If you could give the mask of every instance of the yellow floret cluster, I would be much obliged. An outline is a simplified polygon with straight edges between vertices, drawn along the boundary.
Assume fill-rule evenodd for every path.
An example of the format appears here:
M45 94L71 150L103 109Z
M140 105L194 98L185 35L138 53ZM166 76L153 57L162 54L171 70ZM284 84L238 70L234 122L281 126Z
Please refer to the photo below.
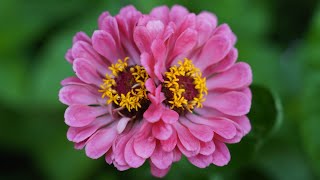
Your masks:
M206 79L207 78L202 78L202 74L200 70L200 69L195 67L191 60L190 60L186 58L185 57L184 62L180 61L178 62L179 66L172 66L169 70L169 71L165 73L166 79L164 82L164 86L169 89L172 93L173 94L173 98L168 101L171 105L171 109L177 108L186 109L190 111L192 111L195 107L202 108L202 102L206 101L205 100L204 95L207 94ZM186 90L181 86L179 84L179 78L177 78L182 76L189 77L193 79L193 83L195 88L198 92L197 96L193 98L193 100L188 101L183 95Z
M110 71L111 69L112 75L106 74L105 78L103 79L103 83L100 87L102 88L98 91L102 93L102 98L108 97L107 103L110 104L110 103L114 103L120 107L125 108L126 108L130 113L132 109L134 109L138 112L138 108L141 108L141 100L146 99L147 97L145 85L146 80L148 79L148 75L145 69L142 67L138 65L133 66L129 69L134 78L136 83L127 94L120 94L113 88L117 86L115 79L119 74L119 73L127 71L128 64L127 62L129 58L128 57L123 60L123 61L119 59L117 63L113 64L109 67Z

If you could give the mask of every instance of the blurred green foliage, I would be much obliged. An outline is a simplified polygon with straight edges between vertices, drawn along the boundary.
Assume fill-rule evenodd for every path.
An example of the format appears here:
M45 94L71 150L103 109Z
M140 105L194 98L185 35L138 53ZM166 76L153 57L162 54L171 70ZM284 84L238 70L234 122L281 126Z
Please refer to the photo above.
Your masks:
M0 179L105 179L152 179L147 164L140 168L121 172L106 164L103 158L94 161L86 157L83 151L73 150L73 144L66 139L67 126L64 124L63 117L65 106L59 103L57 95L60 88L60 80L72 74L72 69L64 59L65 52L71 46L72 36L79 31L84 31L90 34L96 29L97 18L102 11L108 10L112 14L116 14L120 8L128 4L134 4L141 12L148 13L154 6L180 4L185 6L191 11L197 13L204 10L213 12L219 17L219 23L227 22L238 37L239 60L248 62L252 66L254 77L252 110L249 115L253 128L252 132L238 144L230 145L232 159L229 165L224 167L211 166L202 170L193 166L185 159L174 165L165 179L208 179L212 180L229 179L275 179L284 180L320 178L320 130L320 103L320 3L315 0L297 1L255 0L238 0L190 1L186 0L172 1L159 1L137 0L133 1L89 0L47 0L43 1L35 0L24 1L20 0L0 0L0 7L0 99L1 127L0 125L1 159L2 165Z

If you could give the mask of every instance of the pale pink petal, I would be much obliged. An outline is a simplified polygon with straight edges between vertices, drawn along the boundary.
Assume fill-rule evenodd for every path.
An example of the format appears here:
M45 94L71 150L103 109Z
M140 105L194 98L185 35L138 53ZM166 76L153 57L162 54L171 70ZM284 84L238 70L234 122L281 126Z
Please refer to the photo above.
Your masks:
M199 57L194 61L196 67L201 68L199 69L203 70L212 65L218 62L224 58L229 52L232 46L231 45L230 41L227 36L221 35L214 35L216 36L212 36L203 47Z
M153 136L159 140L166 140L172 135L173 131L172 126L169 124L164 123L161 121L156 122L153 126L152 131Z
M84 82L89 84L93 84L99 87L102 83L102 79L99 75L96 68L88 61L84 59L75 59L75 61L73 63L73 68L77 76Z
M84 148L86 144L87 141L85 139L84 141L77 143L74 144L74 148L78 150L80 150Z
M120 49L120 35L118 25L116 18L115 18L111 16L107 16L102 20L101 24L101 28L99 29L103 30L108 33L112 36L115 42L118 49L119 51Z
M117 135L117 132L115 128L111 126L111 127L106 128L98 131L92 136L91 136L86 145L86 148L85 148L87 156L93 159L96 159L100 157L106 153L110 148L111 147L113 142Z
M78 143L88 138L100 128L112 122L112 118L108 115L106 116L98 117L97 119L90 124L86 126L82 127L69 127L67 134L67 137L69 141L72 141Z
M215 145L216 145L216 149L215 151L212 155L213 159L212 158L212 163L218 166L223 166L227 164L230 160L231 156L230 157L230 153L226 145L223 143L219 141L214 141Z
M173 149L172 153L173 151L173 162L177 162L181 160L182 154L179 150L180 149L177 148Z
M252 98L252 93L249 87L247 87L239 91L241 92L245 94L246 94L246 95L250 100L251 102Z
M134 150L133 145L133 140L135 139L131 138L126 145L124 151L124 156L125 160L130 167L137 168L141 166L145 161L145 159L137 155Z
M170 152L163 151L161 147L158 145L153 153L150 158L151 161L157 168L162 169L166 169L171 166L171 165L173 161L173 153L172 151Z
M208 77L209 76L215 73L219 73L227 70L233 66L236 61L238 57L238 50L236 48L232 48L228 54L220 61L214 65L207 67L204 72L203 75Z
M128 165L125 159L124 154L126 145L131 137L132 137L132 132L130 131L128 132L124 132L117 137L113 143L112 149L114 153L114 162L115 166L116 164L120 167L124 167L128 166Z
M250 66L245 63L241 62L236 64L226 71L223 72L214 76L206 81L207 87L210 92L210 90L219 89L239 89L248 86L252 81L252 74Z
M157 168L150 160L150 169L153 176L160 178L164 177L168 172L170 169L170 167L169 167L165 169L161 169Z
M213 159L212 155L205 155L199 154L199 155L191 157L188 157L188 160L194 165L200 168L205 168L211 164Z
M177 146L179 150L184 156L188 157L192 157L198 154L199 154L200 148L196 150L192 151L188 150L184 147L180 141L178 141Z
M132 118L122 117L119 121L117 125L117 130L118 134L121 134L125 129L128 123L131 119Z
M231 120L234 120L242 129L244 133L244 135L248 134L249 133L251 129L251 125L249 120L247 116L238 116L240 117L235 117Z
M149 78L146 82L145 85L147 90L152 94L154 94L156 89L156 87L153 80Z
M66 79L62 80L60 84L63 86L72 85L76 84L77 85L86 85L86 83L85 83L78 78L79 77L71 76L73 77L64 78Z
M251 106L251 102L249 98L243 93L235 91L231 91L217 95L214 94L209 92L209 93L206 97L206 101L202 104L205 106L214 108L222 112L223 113L234 116L239 116L247 114L249 111Z
M149 33L150 33L150 37L153 39L156 39L161 37L164 31L164 24L159 20L150 20L146 25L146 27Z
M120 165L116 162L113 162L114 166L118 169L116 170L123 171L130 169L131 167L127 165Z
M107 114L107 109L104 107L96 106L98 107L92 107L84 105L71 105L73 106L69 106L65 112L65 123L70 126L75 127L81 127L85 126L89 124L96 119L96 117L100 116L104 114Z
M196 15L192 13L191 13L186 16L184 18L180 25L181 26L178 26L177 34L179 34L183 32L187 29L189 28L191 29L195 29L196 23Z
M215 143L214 145L213 141L208 141L210 142L201 142L200 144L201 148L199 153L203 155L211 155L215 150Z

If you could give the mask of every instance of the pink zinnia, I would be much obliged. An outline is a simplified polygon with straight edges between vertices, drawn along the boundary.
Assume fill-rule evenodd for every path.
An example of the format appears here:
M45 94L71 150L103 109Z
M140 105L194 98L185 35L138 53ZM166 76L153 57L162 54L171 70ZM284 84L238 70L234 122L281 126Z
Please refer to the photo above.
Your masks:
M71 77L62 81L63 87L60 91L59 96L61 102L69 106L65 113L65 123L70 126L67 135L69 140L75 142L75 148L80 149L85 147L86 155L94 159L105 155L106 162L115 166L119 170L124 170L141 166L145 161L149 159L152 175L162 178L169 170L173 162L180 160L182 153L193 164L201 168L206 167L212 163L218 166L226 165L230 159L230 154L225 143L236 143L251 130L250 123L246 115L249 111L251 103L251 93L248 87L251 83L252 77L250 66L245 63L235 63L238 55L237 50L234 46L236 38L227 24L223 24L217 27L217 18L209 12L203 12L198 15L188 12L184 7L174 6L170 9L165 6L154 8L149 15L143 15L130 5L122 9L119 14L113 17L107 12L103 13L98 19L99 29L94 32L91 38L81 32L74 37L72 48L66 53L66 59L72 64L77 77Z

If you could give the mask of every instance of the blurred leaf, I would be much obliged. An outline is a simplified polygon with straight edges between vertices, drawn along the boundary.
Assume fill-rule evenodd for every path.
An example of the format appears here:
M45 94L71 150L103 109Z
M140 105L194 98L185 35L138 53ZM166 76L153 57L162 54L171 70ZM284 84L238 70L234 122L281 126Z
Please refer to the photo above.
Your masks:
M302 136L302 142L305 149L314 168L314 170L320 178L320 140L319 142L320 133L319 129L320 123L320 109L319 102L320 96L319 92L320 86L320 72L314 72L310 73L309 77L305 83L304 87L305 87L303 94L301 97L301 102L302 102L301 106L303 111L301 117L304 119L300 119L298 122L300 125Z
M282 108L281 103L279 97L275 96L271 91L264 87L256 85L251 85L252 97L252 104L250 112L248 115L252 126L252 129L248 136L253 138L262 143L271 133L275 131L280 127L282 120Z
M1 63L0 70L0 81L1 85L0 90L0 97L3 104L4 102L8 105L17 107L20 106L25 103L26 97L29 96L28 91L30 83L30 79L27 77L29 74L26 69L26 65L25 62L19 60L19 57L13 56L11 57L2 57L3 62Z

